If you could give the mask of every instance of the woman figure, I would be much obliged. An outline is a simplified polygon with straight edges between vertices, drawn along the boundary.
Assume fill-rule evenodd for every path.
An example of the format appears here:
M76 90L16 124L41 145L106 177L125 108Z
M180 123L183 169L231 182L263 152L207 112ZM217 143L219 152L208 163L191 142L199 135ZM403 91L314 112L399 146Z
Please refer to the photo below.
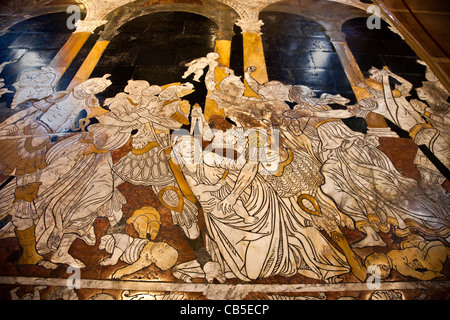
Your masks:
M219 263L224 274L220 279L235 277L245 281L255 280L275 275L290 276L298 273L316 279L320 279L330 283L342 280L338 276L348 273L350 269L343 255L335 249L317 229L306 225L304 220L289 210L260 174L256 174L248 187L240 188L243 182L238 179L244 169L241 161L234 161L210 152L203 153L198 141L189 136L183 136L175 150L183 171L188 178L188 182L195 187L204 184L211 186L221 184L225 185L217 191L211 193L215 196L210 201L202 203L208 235L206 239L206 247L214 262ZM203 274L196 261L191 261L174 267L174 275L188 281L195 277ZM231 194L243 204L249 215L255 218L251 221L246 221L233 210L228 211L218 204Z
M367 136L349 129L340 119L355 116L363 117L376 108L377 104L372 100L364 100L356 105L349 106L347 110L332 110L324 105L320 107L305 103L298 104L293 110L285 115L301 124L307 122L309 127L309 134L316 142L316 149L323 164L321 171L325 177L325 183L322 187L323 191L335 200L339 208L355 220L357 228L367 236L352 246L357 247L380 245L386 245L377 233L379 231L388 232L390 224L394 226L398 235L403 236L410 234L409 227L417 228L427 235L447 237L450 233L450 223L440 205L428 197L418 188L416 181L400 174L386 155L377 148L378 142L376 138Z

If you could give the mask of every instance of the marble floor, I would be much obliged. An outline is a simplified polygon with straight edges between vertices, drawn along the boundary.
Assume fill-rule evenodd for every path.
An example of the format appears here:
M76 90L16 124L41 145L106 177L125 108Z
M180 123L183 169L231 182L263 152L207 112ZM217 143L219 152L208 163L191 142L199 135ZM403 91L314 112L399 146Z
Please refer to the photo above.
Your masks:
M450 296L450 236L449 89L445 71L448 55L426 49L445 39L428 17L433 8L445 16L449 8L433 6L429 11L413 3L409 8L428 35L433 32L432 40L414 42L402 8L395 1L229 0L131 0L24 1L18 6L12 2L0 5L0 254L0 300L448 300ZM384 19L372 15L377 8Z

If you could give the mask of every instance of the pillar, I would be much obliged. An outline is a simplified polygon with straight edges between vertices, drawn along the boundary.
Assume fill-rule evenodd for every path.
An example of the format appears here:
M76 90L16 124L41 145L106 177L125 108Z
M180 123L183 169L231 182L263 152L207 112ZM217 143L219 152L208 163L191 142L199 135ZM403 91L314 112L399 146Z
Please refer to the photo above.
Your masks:
M91 51L80 68L66 90L70 90L77 85L84 82L89 79L90 76L97 65L100 59L110 42L109 40L98 40Z
M54 58L48 66L51 67L55 70L56 74L56 78L55 83L59 81L64 74L67 69L71 64L79 52L90 36L92 34L89 32L74 32L71 36Z
M97 27L105 23L107 21L79 21L77 24L77 28L76 30L65 44L52 60L48 66L51 67L56 71L56 77L55 84L59 81L73 61L81 49L89 38L94 32Z
M244 69L245 70L249 67L256 66L257 70L252 74L253 78L261 84L265 83L269 81L268 76L261 34L261 27L264 23L260 20L256 21L252 20L239 20L236 24L242 29L243 41ZM246 92L246 96L254 96L256 95L249 87Z
M372 97L370 93L365 89L360 87L359 84L364 83L365 79L346 41L346 37L345 33L341 31L339 25L339 29L335 27L330 29L326 28L326 33L334 47L355 95L358 101ZM378 114L370 112L366 118L366 121L369 129L368 134L385 137L399 137L396 133L392 132L388 126L384 117Z

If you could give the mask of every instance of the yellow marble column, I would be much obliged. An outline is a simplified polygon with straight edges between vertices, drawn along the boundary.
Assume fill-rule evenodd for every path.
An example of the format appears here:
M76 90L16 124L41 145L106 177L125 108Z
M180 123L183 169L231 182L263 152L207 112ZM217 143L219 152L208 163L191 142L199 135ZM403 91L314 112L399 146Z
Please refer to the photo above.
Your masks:
M243 42L244 68L245 71L248 67L254 66L258 68L251 76L261 84L265 83L269 81L268 76L264 51L261 34L261 27L263 24L262 20L256 21L238 20L237 25L242 28ZM257 96L246 84L247 88L245 95L248 96Z
M56 78L55 82L59 81L67 69L71 64L79 52L90 36L92 32L74 32L65 44L53 59L49 65L51 67L55 70L56 74Z
M243 33L244 55L244 70L251 66L256 66L257 70L252 74L255 80L262 84L263 83L268 82L268 77L261 35L256 33Z
M346 41L346 37L345 33L338 29L331 29L326 31L326 33L329 37L331 42L333 45L356 97L357 101L372 97L372 96L365 88L358 86L362 83L364 83L365 79ZM397 137L397 135L393 132L389 128L384 117L380 115L370 112L366 118L366 120L369 130L369 134L373 133L375 136Z
M90 76L98 63L100 59L110 42L111 41L105 40L98 40L84 62L71 82L66 90L71 90L75 86L89 79Z
M95 31L98 27L106 23L106 20L81 20L76 23L77 28L76 30L50 63L49 66L53 68L56 72L56 79L55 84L59 81L89 38Z
M218 60L219 63L227 67L230 67L231 46L231 40L216 40L215 48L215 52L219 54L221 56Z

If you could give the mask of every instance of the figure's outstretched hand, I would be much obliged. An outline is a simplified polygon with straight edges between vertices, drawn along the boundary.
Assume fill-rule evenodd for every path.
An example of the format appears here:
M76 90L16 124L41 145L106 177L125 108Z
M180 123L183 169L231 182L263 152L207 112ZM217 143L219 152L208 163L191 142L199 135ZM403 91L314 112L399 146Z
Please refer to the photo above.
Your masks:
M236 203L237 199L238 198L231 193L223 200L218 204L218 209L223 211L225 213L230 213L234 210L233 208Z
M212 212L215 208L216 204L217 204L214 198L212 198L205 202L203 202L201 203L202 207L205 212Z
M224 283L226 279L221 267L219 263L211 261L206 263L203 267L203 271L205 272L205 277L208 283L213 283L214 279L217 279L220 283Z
M314 113L309 110L302 108L298 108L294 110L288 110L283 113L283 116L288 118L295 119L305 117L312 117Z

